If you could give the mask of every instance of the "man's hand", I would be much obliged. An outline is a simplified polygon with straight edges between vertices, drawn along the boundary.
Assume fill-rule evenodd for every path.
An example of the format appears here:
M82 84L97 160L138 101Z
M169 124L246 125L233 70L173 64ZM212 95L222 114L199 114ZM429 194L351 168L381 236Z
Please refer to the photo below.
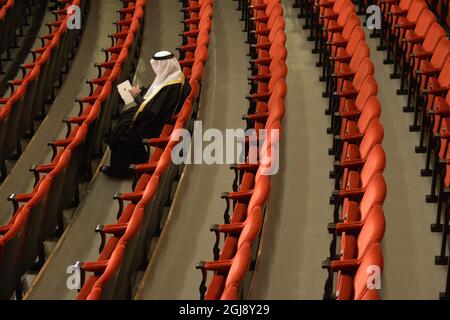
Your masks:
M134 97L138 96L141 92L141 90L138 86L134 86L136 87L133 87L129 90L130 94Z

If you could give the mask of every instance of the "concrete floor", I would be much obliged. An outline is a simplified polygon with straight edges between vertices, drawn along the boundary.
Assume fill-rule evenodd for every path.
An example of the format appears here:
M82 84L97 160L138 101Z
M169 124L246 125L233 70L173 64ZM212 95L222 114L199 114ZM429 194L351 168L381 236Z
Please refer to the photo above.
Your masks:
M35 300L58 300L75 299L77 295L77 291L68 289L66 283L68 276L66 272L67 267L74 264L78 261L85 262L97 260L99 253L100 237L94 232L97 225L102 224L113 223L116 218L118 207L117 202L113 201L112 197L117 192L125 192L130 191L131 181L118 181L109 178L100 173L97 173L90 187L87 195L80 205L75 213L71 222L43 267L37 277L29 292L28 299Z
M117 180L111 179L101 173L97 173L88 189L88 194L83 200L75 213L72 221L39 274L29 293L28 299L75 299L77 291L67 289L66 282L68 276L66 272L67 267L78 261L95 261L98 257L99 237L94 231L98 224L115 223L118 206L112 198L116 192L131 192L131 180ZM150 1L146 8L146 20L141 55L136 76L135 83L141 85L149 85L154 77L150 62L153 53L161 48L173 51L180 41L178 35L181 31L181 25L173 25L173 28L166 28L163 32L156 27L160 25L167 26L172 21L180 21L177 2L166 2ZM102 1L95 11L91 12L94 16L99 12L103 12L104 17L100 20L90 17L90 21L96 21L97 25L91 25L102 32L98 35L99 40L93 43L93 49L99 56L95 58L90 58L89 62L101 60L101 48L107 46L107 34L111 32L111 21L117 17L114 8L121 4L115 1L109 1L104 5ZM102 163L109 164L109 151L104 156ZM160 14L161 10L172 13L172 16Z
M194 268L198 261L211 259L214 236L209 230L211 224L222 223L225 202L219 198L223 191L230 191L234 176L227 165L188 165L179 186L178 196L173 205L171 215L160 238L160 242L145 276L143 287L136 297L143 299L199 299L198 289L201 279L201 273ZM214 2L214 17L208 64L205 75L200 117L204 129L213 128L221 130L244 127L244 123L240 116L246 112L247 104L245 97L248 93L247 74L248 61L246 57L247 50L241 24L237 22L240 14L235 10L235 2L226 0Z

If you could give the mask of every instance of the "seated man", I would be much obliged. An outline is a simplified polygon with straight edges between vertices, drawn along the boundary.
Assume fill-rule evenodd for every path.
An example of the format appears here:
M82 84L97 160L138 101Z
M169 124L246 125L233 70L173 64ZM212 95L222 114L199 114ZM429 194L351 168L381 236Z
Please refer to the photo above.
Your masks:
M131 164L144 163L148 161L148 155L145 147L142 143L142 139L159 137L164 125L171 120L172 117L179 112L191 89L189 84L185 79L184 75L177 60L172 53L166 51L162 51L155 54L151 61L152 68L157 75L153 83L147 91L141 89L137 87L133 87L130 91L134 98L137 105L123 112L116 127L107 135L105 141L109 146L111 150L111 159L110 166L101 167L101 171L111 177L118 178L122 178L130 176L129 168Z

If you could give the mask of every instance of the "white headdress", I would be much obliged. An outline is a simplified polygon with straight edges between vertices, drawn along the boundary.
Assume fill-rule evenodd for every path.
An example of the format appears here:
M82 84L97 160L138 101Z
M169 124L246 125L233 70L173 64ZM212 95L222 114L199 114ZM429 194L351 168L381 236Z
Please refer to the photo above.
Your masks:
M150 62L155 73L156 73L156 77L154 81L148 90L144 97L144 99L151 97L156 93L164 86L170 83L179 81L182 82L184 78L184 75L178 61L172 53L167 51L161 51L156 53L153 57Z

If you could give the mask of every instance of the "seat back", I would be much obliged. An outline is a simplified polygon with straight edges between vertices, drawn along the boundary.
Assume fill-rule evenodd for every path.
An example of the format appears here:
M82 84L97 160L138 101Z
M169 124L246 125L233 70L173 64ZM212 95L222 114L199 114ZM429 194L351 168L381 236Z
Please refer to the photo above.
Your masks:
M246 274L249 269L252 255L252 247L250 242L244 242L237 252L230 269L228 272L225 284L225 289L222 295L221 300L239 300L239 285L244 278Z
M271 98L283 98L286 96L287 92L287 86L286 82L284 78L279 78L273 88Z
M361 25L361 21L359 17L354 12L350 14L345 24L341 34L344 39L349 39L353 31L356 27Z
M441 138L440 140L439 157L441 159L445 159L447 158L448 150L449 150L448 146L449 142L448 139ZM441 123L440 132L441 135L450 133L450 118L444 117L446 118L443 118Z
M42 243L41 240L41 234L42 224L47 210L49 198L49 192L52 181L51 177L47 176L40 183L36 192L31 201L26 204L25 209L29 211L29 216L26 227L26 234L23 245L17 268L18 275L20 276L29 270L35 261L39 254Z
M121 270L121 264L125 253L126 247L126 243L120 240L108 261L108 264L105 270L95 283L92 289L90 294L87 296L87 300L113 300L115 288L118 281L118 277Z
M26 230L25 229L26 222L28 218L28 212L21 208L17 215L17 217L6 234L0 237L0 299L5 300L10 299L16 288L17 270L17 263L21 247Z
M285 26L286 26L285 20L281 15L277 14L278 15L272 15L270 16L268 21L267 26L270 30L271 32L272 30L276 31L279 29L285 30Z
M21 114L18 134L19 137L23 137L31 127L32 121L34 121L33 116L33 110L38 107L34 105L36 99L37 101L36 92L39 85L38 81L41 68L37 64L25 78L28 84L24 100L24 106Z
M359 146L359 151L361 159L365 159L369 154L375 145L382 143L384 136L384 129L379 121L372 121L369 126ZM378 105L380 105L377 96L371 96L367 103Z
M283 7L281 6L280 1L268 1L267 4L265 11L265 14L268 16L275 14L278 14L283 15L284 13Z
M252 243L256 239L260 232L262 227L262 211L261 207L254 207L247 215L247 217L244 223L244 227L241 232L239 236L238 247L238 251L246 242Z
M446 38L445 37L440 40L435 49L432 57L430 61L433 67L440 68L441 68L450 54L450 41Z
M378 92L378 86L377 82L374 77L375 76L369 75L364 79L360 89L357 96L355 100L355 104L358 109L361 109L366 103L371 96L376 96Z
M274 5L273 8L268 16L269 18L267 22L267 28L272 29L278 17L282 17L284 12L283 7L281 6L282 5L278 3ZM261 23L256 25L256 30L262 29L260 28L265 28L265 23Z
M376 174L370 181L362 198L360 202L359 208L360 212L360 220L364 222L370 210L374 205L383 205L386 196L387 190L385 180L382 174Z
M385 15L386 21L387 19L389 23L393 33L394 31L395 33L395 26L397 22L399 16L397 15L390 15L389 12L398 11L399 7L403 12L407 12L412 4L413 0L400 0L400 1L397 6L396 4L387 6L384 7L391 9L390 10L386 10Z
M365 255L354 277L354 289L353 300L359 300L364 299L368 295L372 297L375 295L368 292L377 290L377 285L379 285L375 282L380 280L382 271L383 271L384 263L381 245L380 243L374 243L368 250ZM380 271L379 277L373 273ZM373 279L368 278L373 276ZM372 279L372 282L368 281ZM378 267L378 270L375 268Z
M284 33L285 24L284 19L279 18L275 21L273 26L269 34L268 39L270 43L275 44L280 44L278 43L286 44L287 38L285 31Z
M423 43L423 48L428 52L434 52L438 44L442 39L446 37L446 33L444 29L441 27L439 23L434 22L430 27Z
M208 31L206 30L201 30L197 39L197 46L203 46L208 47L210 42L210 36Z
M347 54L352 55L353 55L358 46L359 42L364 41L365 39L365 33L362 27L358 25L357 24L353 30L350 36L349 40L347 44L346 49Z
M80 171L86 170L86 168L83 168L84 160L84 150L85 140L87 136L88 129L86 125L82 125L75 136L74 140L68 148L72 154L70 163L66 173L66 178L64 183L64 187L62 193L62 207L65 207L73 203L73 201L78 202L78 187L80 176Z
M191 76L190 80L197 80L197 81L203 77L204 71L204 64L202 63L194 63L194 64L191 71Z
M266 175L265 176L263 175L256 183L253 190L253 194L247 207L247 214L253 211L255 207L260 207L262 208L265 204L269 196L271 183L270 182L270 177Z
M445 62L441 71L438 78L439 84L442 87L446 87L450 86L450 57L448 57Z
M380 104L378 99L368 99L362 110L361 114L358 120L358 126L359 130L361 133L365 133L373 119L379 119L379 118L381 114L381 104Z
M287 51L286 46L280 43L276 45L272 45L269 51L269 55L272 60L279 61L286 61L287 55Z
M269 116L266 122L266 128L269 128L273 126L275 122L278 122L278 126L285 113L285 101L281 98L277 98L275 99L269 100L268 108L269 112Z
M370 57L370 49L365 41L361 41L357 46L349 64L350 69L356 71L363 60L364 58L369 57Z
M409 9L411 6L413 2L413 0L401 0L398 5L400 8L401 9L405 10L409 10Z
M340 272L337 286L336 295L337 300L358 300L371 297L372 299L379 296L375 293L370 293L370 291L376 291L376 288L368 288L369 274L373 274L374 267L378 266L381 272L384 263L383 260L381 245L379 243L375 243L370 248L358 266L356 272Z
M376 144L368 156L362 169L360 175L361 183L361 187L363 188L367 187L373 177L378 174L383 173L386 165L386 156L383 148L380 144Z
M202 1L201 7L199 13L198 12L198 17L202 18L205 17L211 17L212 15L212 9L211 11L210 11L212 4L212 0L207 0L209 1Z
M149 182L146 187L141 203L144 207L144 215L136 229L134 237L128 236L128 241L135 248L132 256L126 258L126 262L129 262L132 269L136 271L142 261L146 259L146 254L150 248L152 238L159 226L160 220L160 210L164 201L165 190L160 190L159 186L161 185L162 177L158 174L154 173L151 177ZM133 217L139 209L137 206L133 213Z
M127 229L120 241L124 241L126 244L126 248L123 254L123 257L118 268L120 268L114 280L116 282L113 295L113 299L118 300L126 299L131 297L131 280L139 265L138 262L142 262L143 256L136 257L136 249L140 244L141 248L143 244L137 242L142 239L139 236L140 229L143 228L144 215L145 211L143 206L137 205L134 210L130 220L128 223Z
M282 60L280 60L277 64L277 66L271 74L271 77L268 86L269 90L272 90L278 80L278 79L283 78L285 79L288 71L286 63Z
M417 0L413 1L408 11L406 19L411 22L415 22L418 20L422 13L427 7L427 5L425 1L421 0Z
M200 19L200 22L198 26L198 30L205 30L209 32L210 31L212 27L212 23L210 19L208 18L202 18L204 19ZM208 9L211 10L211 15L212 13L212 9Z
M11 103L9 100L6 105L2 106L0 106L0 159L6 159L5 157L7 153L4 151L5 149L4 147L6 143L7 135L7 124L11 108Z
M61 157L59 158L57 166L50 174L52 180L52 184L49 193L48 208L47 208L43 222L41 233L41 239L44 240L54 232L57 226L63 227L63 210L64 208L62 198L62 191L63 191L67 173L71 159L72 154L70 150L65 150Z
M6 159L11 156L16 149L20 141L20 137L18 136L19 130L19 125L23 109L25 102L25 95L27 88L27 84L25 81L14 93L10 98L11 107L7 121L7 125L6 130L7 138L2 146L0 146L2 155Z
M374 66L370 58L368 57L364 57L358 67L355 75L352 82L355 89L359 90L361 87L365 79L370 75L374 75L375 69L374 71Z
M357 246L358 250L357 259L361 259L364 257L371 246L376 243L381 243L385 233L385 227L386 225L384 213L382 207L376 204L369 212L365 220L362 228L357 238Z
M45 50L39 59L40 71L38 79L38 83L34 97L35 101L33 103L32 117L34 117L41 111L41 107L45 102L47 98L49 93L46 89L46 85L49 80L50 66L49 62L51 53L51 50Z
M340 26L344 27L347 22L348 18L352 15L351 14L355 13L355 8L354 4L350 1L346 1L342 8L339 12L339 15L337 19L337 24Z
M346 0L335 0L332 8L335 13L340 13L345 4L346 4L350 1Z
M436 18L434 14L429 10L425 9L422 13L419 20L418 21L414 30L417 36L421 37L425 37L429 29L434 22L436 22Z

